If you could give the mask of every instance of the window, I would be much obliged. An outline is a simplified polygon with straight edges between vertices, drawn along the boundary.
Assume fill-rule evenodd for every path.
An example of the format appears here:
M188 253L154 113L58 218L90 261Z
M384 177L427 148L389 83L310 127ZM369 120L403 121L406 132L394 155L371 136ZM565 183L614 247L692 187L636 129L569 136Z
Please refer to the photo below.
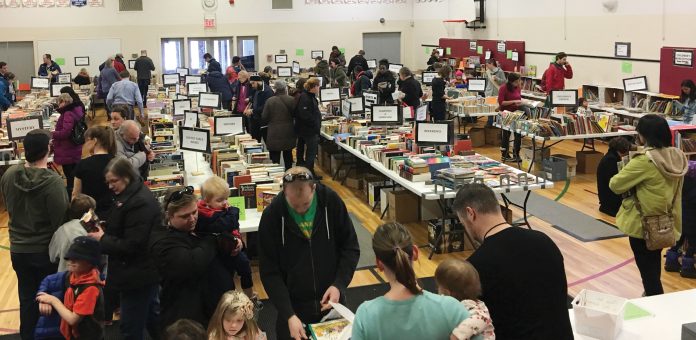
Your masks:
M231 48L232 44L232 37L228 38L188 38L189 56L189 65L193 74L197 74L208 67L203 57L204 53L209 53L220 63L223 73L230 64L231 66L231 56L232 52Z
M163 68L162 66L163 73L171 73L176 72L176 68L184 67L184 38L164 38L161 40L162 46L162 58Z
M256 35L251 37L238 37L238 47L237 51L243 65L247 71L252 71L256 70L256 64L257 46L258 41Z
M272 9L292 9L293 7L293 0L272 0Z

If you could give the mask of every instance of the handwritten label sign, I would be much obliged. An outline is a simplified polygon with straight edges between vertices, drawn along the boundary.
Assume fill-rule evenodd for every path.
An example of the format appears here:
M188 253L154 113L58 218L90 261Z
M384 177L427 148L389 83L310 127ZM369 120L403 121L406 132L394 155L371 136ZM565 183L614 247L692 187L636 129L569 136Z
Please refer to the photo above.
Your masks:
M433 80L437 75L437 72L423 72L422 77L422 82L425 84L431 84Z
M187 99L181 100L178 99L173 101L173 115L176 116L180 116L184 115L186 111L190 111L191 109L191 99Z
M171 74L163 74L163 84L166 86L176 85L179 84L179 75L178 73L175 73Z
M70 87L72 85L68 84L59 83L57 84L51 84L50 92L50 96L53 97L59 97L61 93L60 92L62 88L66 87Z
M515 51L512 51L511 53L511 57L512 61L518 62L519 60L519 52Z
M376 69L377 67L377 60L375 59L369 59L371 60L367 60L367 62L368 68L372 69Z
M214 117L215 136L224 135L233 135L240 134L244 133L243 118L242 116L231 116L227 117Z
M221 104L221 98L219 93L199 92L199 107L204 108L211 108L215 109L220 108Z
M66 84L70 84L72 80L71 73L64 73L58 75L58 82L61 83Z
M293 73L295 74L299 74L300 72L300 64L297 62L293 61L292 70Z
M27 117L14 119L7 118L7 122L8 138L11 140L18 140L23 138L30 132L37 129L43 129L42 117L38 116L31 116Z
M210 131L208 130L199 129L184 127L179 127L180 145L180 149L198 152L209 153L211 152L210 145Z
M422 105L416 109L416 121L425 121L427 117L427 104L423 105Z
M31 77L31 88L38 89L49 89L49 85L50 83L48 78L35 77Z
M198 125L198 112L194 111L190 111L188 110L184 112L184 118L183 123L182 123L184 127L193 128L197 127Z
M372 106L372 122L382 122L399 123L398 106Z
M320 90L320 96L321 102L339 101L340 99L340 88L326 88Z
M490 50L486 50L485 53L485 59L487 60L491 59L491 52Z
M468 82L469 83L468 90L471 91L476 91L480 92L485 91L486 85L486 79L469 79Z
M353 97L345 99L351 103L351 112L356 113L360 113L364 112L364 105L363 98L365 97Z
M202 77L197 75L186 75L185 78L185 84L197 84L202 83Z
M403 66L404 65L398 64L389 64L389 71L393 72L398 74L400 70Z
M471 41L470 40L469 45L470 50L477 50L477 45L476 41Z
M647 78L644 76L640 76L642 77L638 77L623 79L624 86L624 90L627 92L636 91L646 91L647 89Z
M378 101L378 95L377 93L363 92L364 104L368 111L369 109L371 113L371 109L372 105L377 105Z
M277 67L277 76L280 77L291 77L293 72L293 68L291 67ZM298 66L298 74L299 72L299 64Z
M497 43L497 51L502 53L506 52L506 43L501 41Z
M341 103L341 113L346 117L350 119L351 117L351 102L347 100L343 100Z
M417 143L439 143L448 144L448 124L428 123L417 123Z
M576 106L577 104L578 95L577 90L560 90L556 91L551 91L551 101L552 105L557 106Z
M208 91L207 90L207 84L203 83L191 83L187 84L187 92L189 96L199 96L200 93Z
M676 67L677 66L693 67L693 50L674 50L673 59L673 63Z

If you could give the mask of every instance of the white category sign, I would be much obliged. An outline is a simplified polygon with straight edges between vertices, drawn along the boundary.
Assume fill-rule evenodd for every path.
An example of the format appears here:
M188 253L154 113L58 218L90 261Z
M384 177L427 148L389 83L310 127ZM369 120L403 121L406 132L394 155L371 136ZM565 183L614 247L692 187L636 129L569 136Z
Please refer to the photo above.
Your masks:
M202 78L201 76L193 75L186 75L185 78L185 84L197 84L202 82Z
M633 78L623 79L624 85L624 87L625 91L629 92L634 91L643 91L647 90L647 88L646 77L637 77Z
M398 111L398 106L373 106L372 111L372 120L375 122L399 122Z
M427 105L423 105L419 107L418 107L416 111L416 121L425 121L427 117Z
M277 70L277 76L280 77L291 77L293 71L291 67L278 67ZM299 68L298 71L297 73L299 73Z
M216 93L207 93L201 92L199 95L199 102L198 107L219 108L220 106L220 95Z
M497 45L497 51L500 52L505 52L506 50L506 43L504 42L498 42Z
M176 116L181 116L185 114L185 112L191 110L191 100L187 99L183 100L174 100L173 103L173 115Z
M215 117L215 135L233 135L240 134L244 133L243 120L243 116L233 116L229 117Z
M42 129L42 117L31 117L33 118L16 119L18 120L10 119L7 120L8 130L8 136L10 140L14 140L23 138L30 132L37 129Z
M318 57L323 57L323 51L318 50L314 50L312 51L311 52L311 57L312 59L316 59Z
M519 61L519 52L515 51L514 51L511 53L511 57L512 61L516 61L515 62Z
M175 74L164 74L163 77L163 84L166 85L175 85L179 84L179 77L180 77L178 73L173 73Z
M618 57L629 57L629 46L628 44L616 43L615 47L616 47L615 55Z
M468 89L470 91L479 91L477 92L485 91L486 83L486 79L468 79L468 84L469 82Z
M198 124L198 112L194 111L185 111L184 116L183 126L185 127L192 128L196 127Z
M491 59L491 52L490 50L486 50L485 53L485 59L487 60Z
M477 50L477 45L476 41L471 41L470 40L469 45L470 50Z
M693 51L689 50L675 50L674 53L674 65L693 67Z
M187 75L189 75L189 69L187 68L178 68L177 67L176 72L179 76L183 77Z
M295 74L299 74L300 72L300 64L297 62L293 62L292 71Z
M275 63L287 63L288 61L288 56L286 55L275 55Z
M363 97L352 97L347 99L351 104L351 111L354 112L363 112L364 110Z
M50 83L48 78L32 77L31 80L31 88L42 89L49 89L49 85Z
M376 69L377 67L377 60L375 59L369 59L371 60L367 60L367 63L368 67L372 69Z
M59 97L61 93L60 94L60 90L64 87L69 87L72 85L68 84L64 84L61 83L57 84L51 84L51 88L50 95L52 97Z
M327 88L325 89L321 89L320 92L320 96L321 102L335 101L339 101L340 99L340 88Z
M373 93L363 92L363 96L365 103L365 105L369 111L371 107L373 106L371 105L377 105L378 101L378 95L377 93Z
M448 124L426 123L418 123L417 128L417 138L418 142L442 143L447 144L448 142Z
M202 92L206 92L207 90L207 85L204 83L191 83L187 85L188 87L188 95L191 96L197 96Z
M557 91L551 91L552 98L551 99L553 105L567 105L572 106L577 105L577 91L568 91L561 90Z
M404 65L398 64L389 64L389 71L393 72L398 74L400 70L403 66Z
M71 78L71 74L69 73L65 73L63 74L59 74L58 77L58 81L59 83L70 84L72 80Z
M341 111L343 115L349 118L350 118L351 112L351 102L348 100L343 100L342 103Z
M180 128L181 142L181 148L186 150L208 153L210 145L209 140L210 134L209 130L198 130L192 129Z
M437 76L437 72L423 72L422 77L422 82L426 84L428 84L432 83L433 79Z

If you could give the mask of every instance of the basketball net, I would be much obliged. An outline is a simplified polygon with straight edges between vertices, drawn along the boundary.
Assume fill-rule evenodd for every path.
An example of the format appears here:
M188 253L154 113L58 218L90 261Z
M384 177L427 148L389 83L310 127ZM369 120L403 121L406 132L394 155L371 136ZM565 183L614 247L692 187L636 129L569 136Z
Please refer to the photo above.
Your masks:
M463 38L464 36L463 28L467 22L464 20L443 20L443 24L446 30L447 38Z

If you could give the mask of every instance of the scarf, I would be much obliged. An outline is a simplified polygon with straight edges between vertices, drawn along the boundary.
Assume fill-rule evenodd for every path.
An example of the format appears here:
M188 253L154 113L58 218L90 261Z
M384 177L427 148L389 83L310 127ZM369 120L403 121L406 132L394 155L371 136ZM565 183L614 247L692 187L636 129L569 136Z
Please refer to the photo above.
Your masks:
M96 284L104 287L104 281L100 281L99 272L95 267L90 271L80 275L75 275L74 273L70 273L70 286L66 288L63 301L66 308L72 311L75 303L75 295L72 286L75 286L89 284ZM79 336L77 327L71 327L66 321L62 319L60 325L60 332L68 340Z

